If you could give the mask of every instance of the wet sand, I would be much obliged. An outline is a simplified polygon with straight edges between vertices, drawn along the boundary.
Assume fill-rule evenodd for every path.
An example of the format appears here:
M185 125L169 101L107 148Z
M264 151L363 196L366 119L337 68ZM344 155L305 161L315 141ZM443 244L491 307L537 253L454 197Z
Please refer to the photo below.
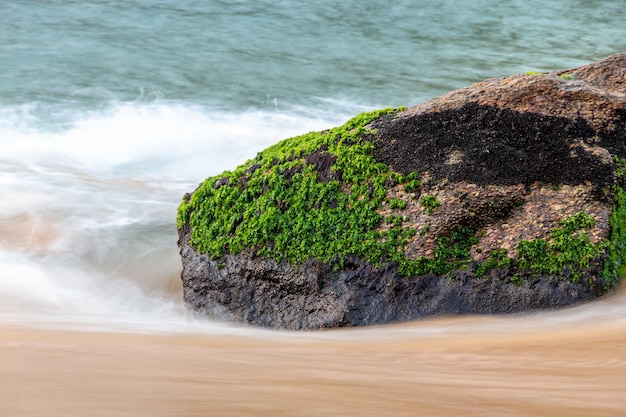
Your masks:
M139 334L40 329L7 325L0 326L0 416L95 416L520 416L623 416L626 411L626 326L624 320L595 323L587 321L581 326L542 325L540 315L514 319L477 317L447 318L378 328L290 334L245 330L237 334ZM521 323L520 332L505 329ZM531 320L539 320L535 331Z

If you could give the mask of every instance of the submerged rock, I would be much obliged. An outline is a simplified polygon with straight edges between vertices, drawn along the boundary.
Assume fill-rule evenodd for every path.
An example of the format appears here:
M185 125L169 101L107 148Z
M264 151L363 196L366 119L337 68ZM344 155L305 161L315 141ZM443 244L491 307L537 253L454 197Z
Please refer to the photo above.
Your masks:
M625 257L626 219L625 169L626 145L626 55L615 55L579 68L543 74L534 73L484 81L408 109L387 109L358 116L338 128L287 139L269 148L235 170L208 179L182 201L178 217L184 300L197 311L243 323L286 329L302 329L379 324L438 314L465 313L508 313L561 307L598 297L616 287Z

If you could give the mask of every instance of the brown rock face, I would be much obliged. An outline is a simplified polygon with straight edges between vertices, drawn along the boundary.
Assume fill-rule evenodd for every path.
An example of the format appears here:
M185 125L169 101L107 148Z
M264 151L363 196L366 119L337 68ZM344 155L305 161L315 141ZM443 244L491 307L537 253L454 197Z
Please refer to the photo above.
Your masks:
M185 300L197 310L240 322L278 328L300 329L377 324L438 314L461 313L507 313L559 307L595 298L604 292L599 271L603 259L592 262L582 279L572 280L568 268L554 275L531 273L517 269L492 269L483 276L475 272L493 250L503 249L515 260L519 242L537 239L549 240L560 221L582 211L592 217L596 226L586 232L591 244L609 238L614 186L626 185L614 158L626 158L626 55L615 55L579 68L544 74L528 74L488 80L453 92L391 116L382 116L369 125L376 132L367 138L374 144L374 158L402 175L419 173L420 190L405 190L404 184L389 184L386 197L408 202L404 208L379 207L382 217L399 216L417 231L407 242L405 255L410 259L433 258L439 240L462 226L476 230L476 243L470 248L471 266L445 275L401 276L395 263L376 266L357 258L347 259L344 270L334 271L331 266L312 259L300 267L256 257L253 248L214 261L189 245L190 231L186 226L179 229ZM340 174L330 169L336 158L321 148L305 158L317 168L322 182L339 178ZM440 204L430 211L419 199L426 194ZM393 227L381 221L381 229Z
M579 68L544 74L515 75L507 78L491 79L448 94L407 110L394 117L383 117L372 124L377 129L375 157L401 173L420 172L432 185L427 192L442 202L442 208L429 219L419 209L417 202L410 203L405 214L418 223L430 224L434 237L416 237L409 245L409 253L416 257L431 253L437 237L460 225L479 224L484 227L484 236L471 252L475 260L480 260L493 249L504 248L514 257L518 241L548 238L560 220L581 211L593 216L598 225L590 237L594 243L608 236L610 208L609 187L616 182L614 156L623 158L626 154L626 54L612 56Z
M468 103L526 113L571 119L582 117L594 130L610 136L624 134L624 94L626 94L626 54L616 54L602 60L577 68L544 74L516 75L504 78L490 79L450 93L407 110L405 116L439 112L461 108Z

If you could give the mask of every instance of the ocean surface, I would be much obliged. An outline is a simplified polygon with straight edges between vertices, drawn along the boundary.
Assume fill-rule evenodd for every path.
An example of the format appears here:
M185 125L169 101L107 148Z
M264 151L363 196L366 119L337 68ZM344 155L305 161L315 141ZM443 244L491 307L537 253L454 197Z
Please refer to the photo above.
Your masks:
M149 416L267 415L618 416L626 407L626 291L566 310L505 317L436 318L397 326L293 334L240 327L196 317L183 307L175 220L178 203L205 178L238 166L267 146L291 136L335 126L362 111L391 106L410 106L484 79L531 71L566 69L626 51L626 1L541 0L479 1L275 0L5 0L0 7L0 391L0 414L7 416Z

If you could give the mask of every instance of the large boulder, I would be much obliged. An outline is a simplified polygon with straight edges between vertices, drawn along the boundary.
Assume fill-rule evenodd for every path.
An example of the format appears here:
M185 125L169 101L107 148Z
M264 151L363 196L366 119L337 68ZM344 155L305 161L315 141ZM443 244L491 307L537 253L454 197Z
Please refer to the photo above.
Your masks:
M178 221L184 300L195 310L232 321L285 329L302 329L379 324L438 314L467 313L507 313L556 308L593 299L616 287L625 257L626 221L625 167L626 145L626 55L615 55L582 67L549 73L531 73L484 81L411 108L389 109L359 115L341 127L288 139L269 148L235 170L208 179L180 203Z

